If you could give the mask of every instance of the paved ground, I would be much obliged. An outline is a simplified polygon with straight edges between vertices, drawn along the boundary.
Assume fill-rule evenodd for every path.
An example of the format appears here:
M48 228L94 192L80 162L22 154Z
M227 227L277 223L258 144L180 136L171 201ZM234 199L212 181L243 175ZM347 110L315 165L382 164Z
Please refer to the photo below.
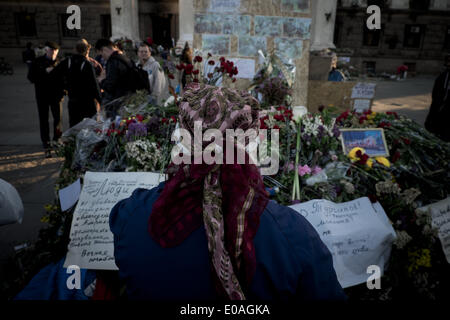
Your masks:
M39 229L46 225L39 221L44 212L43 206L54 201L53 187L62 159L55 158L45 159L41 147L37 109L34 97L34 88L26 78L26 68L21 65L15 67L15 74L11 76L0 76L0 119L2 123L0 127L0 178L12 183L18 190L24 203L25 213L23 223L14 225L0 226L0 281L8 275L2 273L2 263L11 253L14 246L33 241L37 238ZM378 83L374 107L374 111L396 111L406 115L423 124L431 99L430 94L433 82L433 78L415 78L401 82L389 81L382 81ZM64 104L63 128L68 129L67 108Z
M54 196L53 186L63 159L57 158L46 159L41 146L37 108L34 96L34 88L26 78L26 67L22 65L15 67L15 74L11 76L0 76L0 178L9 182L15 186L19 193L24 204L24 216L22 224L0 226L0 283L3 278L9 276L2 272L2 266L13 250L14 246L32 242L37 238L39 229L46 225L39 221L44 213L44 205L53 202ZM63 127L68 128L67 112L64 112Z
M421 78L408 79L404 81L378 81L377 84L375 99L372 109L378 112L394 111L407 116L419 123L423 125L431 102L431 95L434 79L430 77L419 77Z

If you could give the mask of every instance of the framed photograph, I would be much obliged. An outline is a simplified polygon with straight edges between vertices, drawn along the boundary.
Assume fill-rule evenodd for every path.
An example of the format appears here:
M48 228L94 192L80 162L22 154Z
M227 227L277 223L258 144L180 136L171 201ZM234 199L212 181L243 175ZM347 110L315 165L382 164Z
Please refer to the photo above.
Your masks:
M372 157L376 156L380 156L389 157L389 150L385 139L384 130L380 128L364 128L362 129L340 129L341 133L341 137L343 152L347 155L353 148L358 147L363 148L368 156Z

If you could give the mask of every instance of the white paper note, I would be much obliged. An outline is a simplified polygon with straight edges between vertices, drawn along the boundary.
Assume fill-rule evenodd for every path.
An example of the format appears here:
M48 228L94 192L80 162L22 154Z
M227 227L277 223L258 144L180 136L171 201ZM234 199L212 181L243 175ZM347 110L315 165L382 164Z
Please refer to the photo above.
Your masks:
M376 84L374 83L358 83L353 87L352 91L352 95L351 98L354 99L371 99L374 97Z
M450 196L448 198L424 207L418 209L416 210L427 212L431 214L432 220L432 227L437 228L438 232L438 236L441 242L442 248L445 255L448 263L450 263Z
M371 105L371 100L369 99L355 99L354 102L353 110L361 113L370 109Z
M70 185L64 188L59 190L59 196L61 208L62 211L65 211L71 208L78 200L80 195L81 189L80 179L76 179L78 180L76 181Z
M71 265L75 265L86 269L117 270L114 257L113 235L109 227L109 218L110 212L114 205L121 200L127 198L138 188L151 189L164 180L164 176L157 173L141 172L87 172L84 178L84 182L80 197L74 212L70 234L70 241L64 267Z
M233 58L229 59L231 61L236 65L238 70L238 74L235 76L238 78L253 79L253 78L255 74L255 60L251 59L244 59Z
M385 264L389 259L392 243L397 236L380 204L373 205L366 196L346 203L335 203L325 200L312 200L305 203L297 204L290 207L300 213L310 222L332 254L334 267L338 280L343 288L353 286L367 281L370 274L366 273L369 265L378 265L383 274Z

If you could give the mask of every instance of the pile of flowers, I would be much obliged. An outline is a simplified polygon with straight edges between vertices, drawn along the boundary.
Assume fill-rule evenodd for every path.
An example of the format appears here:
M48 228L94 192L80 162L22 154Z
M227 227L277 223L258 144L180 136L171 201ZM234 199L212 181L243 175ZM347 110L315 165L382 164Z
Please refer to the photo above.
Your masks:
M447 198L450 193L450 145L440 140L409 119L394 113L377 113L370 111L360 114L348 111L335 115L327 108L321 108L319 113L311 114L302 109L278 102L286 100L287 92L283 99L261 111L259 119L261 129L279 130L279 147L280 169L276 175L264 178L265 185L275 200L285 205L316 199L325 199L339 203L367 196L374 202L380 202L397 234L387 269L382 279L383 290L368 290L365 284L345 289L352 300L391 300L411 298L437 299L446 295L449 268L429 216L416 208ZM178 113L175 103L169 108L148 105L136 95L119 111L119 115L100 124L82 129L67 138L59 151L65 160L55 189L63 188L83 176L85 171L164 171L170 161L171 135L176 126ZM30 264L25 279L50 262L59 260L65 253L70 229L71 212L61 212L57 197L54 204L46 207L47 213L43 220L49 223L49 228L42 230L40 239L33 248L24 252L20 258ZM342 128L383 128L385 135L390 157L370 157L363 148L353 148L347 154L343 152L340 136ZM191 70L192 80L207 81L216 79L216 75L210 76L200 71L205 69L200 65L203 61L216 72L232 79L236 71L235 66L225 59L219 59L219 65L209 56L204 59L198 55Z

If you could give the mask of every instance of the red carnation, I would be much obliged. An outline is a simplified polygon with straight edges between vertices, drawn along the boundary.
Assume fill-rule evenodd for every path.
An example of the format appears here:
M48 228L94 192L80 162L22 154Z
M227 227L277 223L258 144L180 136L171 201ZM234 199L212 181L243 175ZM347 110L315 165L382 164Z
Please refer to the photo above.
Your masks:
M211 57L213 56L211 55L213 54L209 53L207 54L208 58Z
M284 119L283 115L274 115L274 119L278 121L284 121Z
M142 115L138 114L139 115L136 115L137 120L140 122L142 122L144 118Z
M233 78L232 81L232 83L236 82L236 78Z
M361 124L368 119L367 118L366 116L361 116L359 119L359 123Z
M274 124L273 129L279 129L281 128L277 125L275 125Z
M194 70L191 72L195 75L199 74L199 70L197 69L195 70Z
M392 163L394 163L398 161L400 157L401 156L399 151L396 151L392 159Z
M214 60L209 60L208 63L210 65L214 65L215 64Z
M170 79L174 79L174 75L170 73L168 75L169 80Z
M200 81L196 78L192 80L194 81L192 82L198 83Z
M411 143L411 141L407 138L402 137L403 142L407 145L410 145Z
M187 64L185 67L185 74L188 75L192 73L193 69L193 65L191 64Z
M357 150L356 152L356 156L359 158L361 158L362 154L361 150Z
M210 79L214 76L213 75L212 73L208 73L207 77L208 75L208 79L209 77Z
M202 62L202 60L203 60L201 56L195 56L194 61L195 62Z
M221 57L219 58L220 62L224 62L225 60L225 58L223 57Z

